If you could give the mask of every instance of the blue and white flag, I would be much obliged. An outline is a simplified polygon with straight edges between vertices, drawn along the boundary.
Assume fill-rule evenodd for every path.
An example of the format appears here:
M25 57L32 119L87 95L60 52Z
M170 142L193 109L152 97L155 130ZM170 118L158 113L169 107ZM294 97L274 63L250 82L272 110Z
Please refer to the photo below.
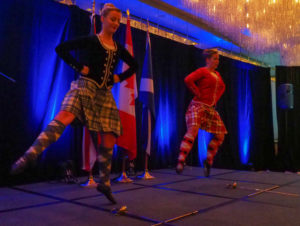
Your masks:
M142 133L144 138L147 138L143 145L146 150L146 154L150 155L151 145L151 138L152 128L154 124L155 116L154 93L153 77L152 66L151 45L149 32L147 30L146 48L146 52L144 60L143 67L140 84L139 91L139 100L143 103L142 128Z

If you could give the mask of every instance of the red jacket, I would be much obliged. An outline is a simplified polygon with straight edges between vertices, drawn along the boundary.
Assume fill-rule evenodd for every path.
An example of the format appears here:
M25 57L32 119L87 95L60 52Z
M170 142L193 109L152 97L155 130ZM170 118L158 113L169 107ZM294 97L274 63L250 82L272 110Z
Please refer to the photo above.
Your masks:
M194 100L199 101L210 106L215 106L218 101L224 92L225 90L225 85L220 75L217 71L214 71L214 73L212 73L207 69L204 67L198 69L190 74L184 79L185 83L190 90L195 94Z

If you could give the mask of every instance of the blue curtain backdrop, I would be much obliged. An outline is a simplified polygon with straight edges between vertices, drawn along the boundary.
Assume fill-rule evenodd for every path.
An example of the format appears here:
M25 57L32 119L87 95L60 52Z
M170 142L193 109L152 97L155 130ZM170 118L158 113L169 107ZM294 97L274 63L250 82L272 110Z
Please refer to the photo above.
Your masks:
M28 148L39 133L58 111L62 100L71 83L77 76L70 67L57 57L54 50L56 45L63 41L89 33L90 21L88 13L76 7L70 7L48 0L14 0L0 4L0 71L16 79L18 83L14 84L0 77L1 124L0 153L1 175L7 175L10 164ZM217 108L229 132L222 147L216 157L215 166L219 167L240 169L252 167L259 169L269 168L272 162L273 154L273 139L271 113L271 99L269 69L254 66L221 56L219 70L226 84L226 90ZM150 167L155 168L171 167L175 165L181 140L186 131L184 115L192 96L183 83L184 77L199 67L205 65L201 55L202 51L192 46L188 46L151 34L155 98L155 108L157 114L152 144ZM35 170L31 175L47 176L56 174L58 162L73 159L76 164L76 169L80 169L81 145L81 128L75 129L69 127L57 143L51 146L42 157L43 169L38 174ZM206 146L209 141L210 136L202 131L188 159L188 164L200 165L206 154ZM132 29L134 53L139 65L143 64L145 53L146 33L136 29ZM142 105L136 100L138 153L137 164L138 169L143 169L143 158L141 128L141 119ZM124 44L125 25L121 25L114 38ZM113 167L115 171L119 169L119 160L115 159ZM84 61L84 53L74 53L80 60ZM139 83L142 68L137 73L137 80ZM34 180L23 176L23 181ZM101 26L97 17L99 31Z
M5 161L6 173L10 163L22 154L31 144L39 133L51 120L59 110L61 101L69 88L71 82L76 76L73 70L62 61L58 57L54 50L60 42L89 33L89 20L88 13L76 7L68 7L52 1L42 0L30 0L26 1L16 0L11 1L1 2L0 43L1 60L0 67L1 72L14 78L17 82L14 84L4 80L1 77L1 138L4 140L1 143L1 153L4 157L0 159ZM50 168L54 163L57 168L57 162L74 158L80 146L77 142L75 130L68 127L58 142L45 151L41 157L43 165L47 167L49 162ZM6 91L2 90L2 86ZM43 174L48 172L40 172Z
M217 165L222 166L223 161L236 168L255 169L273 169L274 151L272 125L271 93L270 78L270 69L256 66L224 57L220 57L221 62L218 70L221 72L226 85L226 91L218 106L219 111L229 132L225 141L216 160Z

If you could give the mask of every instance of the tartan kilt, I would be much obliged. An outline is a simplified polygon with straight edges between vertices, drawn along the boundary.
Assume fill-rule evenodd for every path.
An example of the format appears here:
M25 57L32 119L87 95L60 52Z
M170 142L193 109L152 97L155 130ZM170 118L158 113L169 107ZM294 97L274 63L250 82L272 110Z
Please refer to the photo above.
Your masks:
M60 110L65 111L72 113L76 116L76 120L71 124L75 125L78 120L82 125L86 126L89 130L99 132L113 132L115 135L120 136L122 131L119 113L115 101L111 92L111 90L102 88L102 89L99 88L97 83L87 79L79 78L71 83L71 87L65 96L61 106Z
M217 134L226 134L228 133L224 124L220 116L216 110L214 108L197 101L192 100L189 106L185 116L186 120L186 123L188 128L193 127L197 127L210 133Z

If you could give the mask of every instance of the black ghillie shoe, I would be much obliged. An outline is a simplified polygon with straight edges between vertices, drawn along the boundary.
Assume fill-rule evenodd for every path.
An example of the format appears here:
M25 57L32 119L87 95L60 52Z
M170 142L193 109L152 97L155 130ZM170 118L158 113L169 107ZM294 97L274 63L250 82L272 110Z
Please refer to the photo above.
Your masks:
M21 157L12 165L11 169L10 174L15 175L19 174L26 170L30 166L34 165L35 161L37 157L37 155L32 153L26 153Z
M105 195L108 200L112 203L115 204L117 203L113 196L112 195L111 189L110 187L103 184L98 184L97 189L100 192Z
M204 167L204 173L205 177L209 177L210 173L211 166L206 159L203 163Z
M183 172L185 164L185 162L179 161L178 162L176 166L176 172L177 174L181 174Z

